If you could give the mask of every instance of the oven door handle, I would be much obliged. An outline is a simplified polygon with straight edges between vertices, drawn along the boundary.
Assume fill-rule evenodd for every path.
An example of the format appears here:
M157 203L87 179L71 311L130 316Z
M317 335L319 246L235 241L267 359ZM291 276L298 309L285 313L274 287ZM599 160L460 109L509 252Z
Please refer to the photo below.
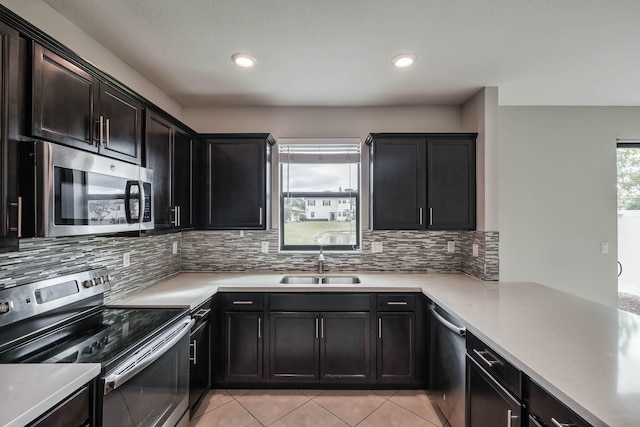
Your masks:
M195 323L195 320L187 318L178 325L154 340L149 344L144 347L131 357L126 360L115 369L112 374L105 376L104 395L118 388L143 370L148 366L157 360L167 352L190 331L191 326Z

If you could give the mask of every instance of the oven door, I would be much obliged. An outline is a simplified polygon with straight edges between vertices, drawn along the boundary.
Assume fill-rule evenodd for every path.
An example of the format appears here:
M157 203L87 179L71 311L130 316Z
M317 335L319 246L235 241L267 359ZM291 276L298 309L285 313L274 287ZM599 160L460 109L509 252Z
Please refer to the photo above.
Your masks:
M188 409L189 389L189 333L193 320L184 319L130 357L103 378L104 392L100 413L103 427L134 426L138 427L175 426Z

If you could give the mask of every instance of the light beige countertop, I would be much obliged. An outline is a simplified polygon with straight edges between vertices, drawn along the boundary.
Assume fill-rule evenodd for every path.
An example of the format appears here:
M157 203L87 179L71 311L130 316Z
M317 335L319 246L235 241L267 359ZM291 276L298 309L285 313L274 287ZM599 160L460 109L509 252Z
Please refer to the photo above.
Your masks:
M33 421L54 407L82 386L100 374L100 364L10 364L8 365L0 365L0 376L2 380L0 384L0 425L7 427L21 427Z
M640 425L640 320L638 316L533 283L484 282L461 274L354 273L341 273L358 275L362 283L354 285L283 285L278 283L284 274L230 273L180 273L110 305L170 307L196 307L218 292L296 292L421 292L456 318L473 333L481 338L511 362L595 426L627 427Z

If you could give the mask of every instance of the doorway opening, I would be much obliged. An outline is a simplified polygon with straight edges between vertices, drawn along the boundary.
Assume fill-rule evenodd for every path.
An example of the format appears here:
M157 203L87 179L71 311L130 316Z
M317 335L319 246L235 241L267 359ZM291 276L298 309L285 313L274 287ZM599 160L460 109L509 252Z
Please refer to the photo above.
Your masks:
M625 310L640 314L640 140L617 140L617 198L618 236L618 280L619 308Z

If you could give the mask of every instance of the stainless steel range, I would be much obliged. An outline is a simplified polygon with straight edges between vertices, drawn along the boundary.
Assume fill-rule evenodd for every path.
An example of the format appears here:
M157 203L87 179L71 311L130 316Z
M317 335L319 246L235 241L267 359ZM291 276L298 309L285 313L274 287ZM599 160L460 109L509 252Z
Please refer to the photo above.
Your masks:
M131 308L110 308L104 306L104 293L110 289L111 281L106 268L97 268L73 274L23 285L0 289L0 363L100 363L102 368L98 384L95 425L106 427L137 426L174 426L188 423L189 349L189 333L192 322L187 311L179 309Z

